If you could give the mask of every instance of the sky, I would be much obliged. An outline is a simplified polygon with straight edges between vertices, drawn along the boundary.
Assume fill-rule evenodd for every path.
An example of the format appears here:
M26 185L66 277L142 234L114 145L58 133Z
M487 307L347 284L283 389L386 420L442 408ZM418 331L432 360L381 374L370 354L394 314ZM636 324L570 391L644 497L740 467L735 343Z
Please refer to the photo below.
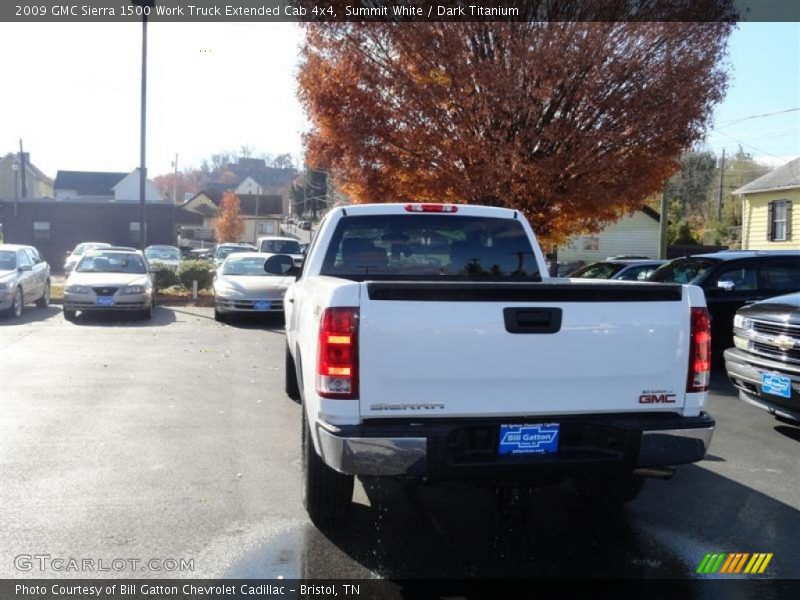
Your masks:
M177 153L180 169L197 165L213 153L249 146L260 152L273 154L290 153L298 165L302 159L302 133L309 125L297 97L295 78L303 32L294 23L150 23L149 30L148 121L148 169L150 177L168 172ZM53 178L58 170L128 171L138 167L141 25L134 23L0 23L0 55L4 56L4 91L0 95L0 152L17 151L20 137L34 164ZM707 138L707 148L734 153L739 145L762 161L776 166L800 155L800 111L738 121L746 117L800 108L800 23L742 23L731 36L727 61L731 74L729 93L715 111L715 123ZM23 60L12 60L21 47Z

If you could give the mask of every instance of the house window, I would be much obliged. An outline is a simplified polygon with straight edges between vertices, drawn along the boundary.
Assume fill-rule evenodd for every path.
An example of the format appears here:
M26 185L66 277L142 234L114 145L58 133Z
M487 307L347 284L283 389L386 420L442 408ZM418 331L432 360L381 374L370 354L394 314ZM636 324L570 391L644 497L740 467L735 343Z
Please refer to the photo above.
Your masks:
M46 242L50 241L50 221L33 221L33 240L36 242Z
M787 241L791 239L791 202L787 200L777 200L769 203L768 209L769 219L768 228L769 226L768 237L768 241Z
M140 240L140 222L135 221L129 223L129 236L130 242L134 243L138 243Z
M583 236L583 251L599 251L599 237L595 236Z

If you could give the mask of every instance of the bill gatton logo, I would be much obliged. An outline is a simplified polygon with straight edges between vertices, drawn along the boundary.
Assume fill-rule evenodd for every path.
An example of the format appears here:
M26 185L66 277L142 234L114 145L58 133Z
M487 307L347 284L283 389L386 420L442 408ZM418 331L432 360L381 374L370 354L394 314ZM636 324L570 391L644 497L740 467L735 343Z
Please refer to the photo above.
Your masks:
M773 553L707 553L697 568L695 573L702 574L760 574L764 573L773 556Z

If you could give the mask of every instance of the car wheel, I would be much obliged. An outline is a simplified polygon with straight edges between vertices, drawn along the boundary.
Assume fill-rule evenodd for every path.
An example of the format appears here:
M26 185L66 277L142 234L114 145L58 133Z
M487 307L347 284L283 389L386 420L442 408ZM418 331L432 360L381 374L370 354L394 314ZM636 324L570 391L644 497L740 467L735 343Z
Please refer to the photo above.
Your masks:
M303 407L302 412L302 424L301 441L302 445L303 503L310 518L318 526L331 525L344 521L348 515L352 502L354 483L354 476L342 474L327 466L316 452Z
M49 279L46 284L44 292L41 298L36 301L36 306L39 308L47 308L50 303L50 299L51 285Z
M154 301L151 301L151 303L148 308L143 310L141 314L143 319L149 320L152 319L153 315L154 307Z
M289 398L295 401L300 401L300 392L297 375L295 363L292 357L287 344L285 351L285 392Z
M644 486L645 478L629 472L621 473L604 473L573 477L573 485L580 496L594 505L598 505L603 508L611 509L618 508L625 504L634 500L641 492Z
M15 292L13 301L9 312L13 318L17 318L21 317L23 308L23 296L21 288L17 288L16 292Z
M77 311L73 310L64 310L63 313L64 318L66 321L73 322L76 320L76 315Z
M215 308L214 313L214 319L218 322L225 322L226 320L226 315Z

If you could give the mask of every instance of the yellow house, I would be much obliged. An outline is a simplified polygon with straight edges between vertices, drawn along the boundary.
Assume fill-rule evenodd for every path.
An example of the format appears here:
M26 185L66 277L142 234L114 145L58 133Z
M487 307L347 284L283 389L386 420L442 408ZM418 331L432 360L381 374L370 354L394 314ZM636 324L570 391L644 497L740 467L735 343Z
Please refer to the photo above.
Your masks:
M742 250L800 250L800 210L793 210L793 205L800 206L800 157L737 189L733 193L742 196Z

